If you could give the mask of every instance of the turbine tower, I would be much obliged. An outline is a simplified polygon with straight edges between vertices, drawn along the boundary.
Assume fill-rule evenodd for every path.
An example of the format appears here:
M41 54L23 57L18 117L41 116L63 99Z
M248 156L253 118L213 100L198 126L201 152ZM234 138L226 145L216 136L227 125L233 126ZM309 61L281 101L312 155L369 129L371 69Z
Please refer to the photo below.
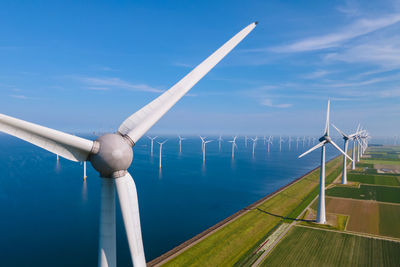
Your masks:
M162 152L163 144L164 144L166 143L168 139L163 142L156 142L160 145L159 154L159 167L161 170L162 166Z
M284 141L280 135L279 144L280 146L280 153L282 149L281 148L282 148L282 144Z
M357 136L358 133L357 132L353 134L349 135L347 135L339 129L333 124L331 125L338 131L340 135L342 135L344 142L344 152L347 156L348 142L349 140L356 136ZM343 163L342 180L342 184L347 184L347 159L344 155L343 158ZM354 159L353 157L353 161L354 163Z
M206 144L211 142L214 140L210 140L206 141L203 141L203 165L205 162L206 148Z
M179 136L179 153L180 155L182 151L181 149L182 145L181 147L182 144L182 141L186 139L187 138L182 138L179 134L178 138Z
M218 139L219 147L219 153L221 150L221 144L223 140L221 134Z
M288 146L289 152L291 149L291 143L292 141L291 136L289 136L288 141Z
M245 138L245 146L247 149L247 145L248 137L247 136L243 137Z
M272 144L272 137L271 135L268 139L267 144L268 146L267 150L269 154L270 151L270 144Z
M298 150L299 140L300 142L300 137L297 137L296 140L296 150Z
M232 159L234 159L234 155L235 147L237 147L236 142L236 140L237 136L234 136L232 141L227 141L231 143L232 143Z
M0 115L0 130L43 148L55 154L76 162L88 160L101 175L101 196L99 244L98 259L100 267L116 266L115 191L117 192L131 256L132 262L135 267L146 266L146 262L143 247L136 187L133 179L127 171L133 159L133 147L148 130L158 121L202 78L235 47L255 28L257 23L252 23L243 29L201 63L175 85L138 111L127 118L120 126L117 132L105 134L93 141L31 123L1 114ZM113 100L110 104L117 102Z
M87 168L86 170L86 161L83 162L84 170L84 178L83 176L84 180L86 180L87 177L86 172Z
M152 158L153 156L153 145L154 141L158 136L153 137L147 136L151 141L151 152L150 150L151 154L150 152Z
M255 153L255 149L256 143L258 139L257 135L253 140L253 138L249 138L253 141L252 150L252 155L254 159Z
M326 122L325 126L324 135L319 139L320 143L310 149L298 157L300 158L316 149L321 147L321 163L320 180L319 197L318 201L317 220L316 218L317 223L324 224L326 223L325 206L325 144L330 144L351 160L353 160L346 154L334 143L329 135L329 118L330 102L328 99L328 104L326 118Z

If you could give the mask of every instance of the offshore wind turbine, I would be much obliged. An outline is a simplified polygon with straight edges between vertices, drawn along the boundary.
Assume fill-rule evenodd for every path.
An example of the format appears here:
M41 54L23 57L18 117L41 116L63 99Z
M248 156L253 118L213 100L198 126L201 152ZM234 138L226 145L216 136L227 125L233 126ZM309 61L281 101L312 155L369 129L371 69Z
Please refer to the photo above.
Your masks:
M253 141L252 150L252 155L254 158L255 154L255 149L256 143L258 139L257 135L253 140L253 138L249 138Z
M206 144L211 142L214 140L210 140L206 141L203 141L203 165L205 162L206 148Z
M202 78L235 47L255 28L257 23L252 23L243 29L212 54L176 84L157 98L129 117L121 124L117 132L105 134L93 141L4 115L0 113L0 131L10 134L72 161L90 161L93 167L101 174L101 198L99 244L98 262L100 267L116 266L116 240L115 217L115 190L118 196L132 261L135 267L146 265L141 232L139 211L136 187L133 179L127 171L133 159L133 152L132 148L147 131L159 120Z
M325 129L323 136L319 139L320 143L319 143L310 149L299 156L300 158L309 153L321 147L321 163L320 180L319 197L318 201L317 220L316 218L317 223L324 224L326 223L325 204L325 148L326 144L331 144L346 157L352 160L346 153L342 151L338 145L334 143L329 134L329 129L330 105L330 101L328 100Z
M245 146L247 149L247 145L248 137L247 136L243 137L245 138Z
M333 124L331 125L342 135L344 142L344 148L343 150L346 155L347 155L348 145L348 141L359 134L358 132L348 135L347 135L339 129ZM347 159L344 155L343 158L343 163L342 180L342 184L347 184ZM354 159L353 157L353 161L354 163Z
M296 150L298 150L299 140L300 142L300 137L297 137L296 140Z
M268 147L267 150L269 154L270 151L270 146L272 143L272 137L271 135L268 139L267 143Z
M153 137L147 136L151 141L151 146L150 153L152 158L153 156L153 145L154 141L158 136Z
M232 159L234 159L234 155L235 147L237 147L236 142L236 140L237 136L234 136L232 141L227 141L231 143L232 143Z
M282 143L285 141L281 138L283 137L281 135L279 141L280 149L280 153L282 149Z
M304 136L302 141L303 147L304 148L305 147L305 143L306 137Z
M179 152L181 155L182 149L181 151L182 145L182 141L186 139L187 138L182 138L179 134L178 139L179 137Z
M223 140L221 134L218 139L219 147L219 153L221 150L221 144Z
M289 152L291 149L291 143L292 141L291 136L289 136L288 141L288 146Z
M164 144L166 143L168 139L162 142L156 142L160 145L159 154L159 167L161 170L162 166L162 152L163 144Z

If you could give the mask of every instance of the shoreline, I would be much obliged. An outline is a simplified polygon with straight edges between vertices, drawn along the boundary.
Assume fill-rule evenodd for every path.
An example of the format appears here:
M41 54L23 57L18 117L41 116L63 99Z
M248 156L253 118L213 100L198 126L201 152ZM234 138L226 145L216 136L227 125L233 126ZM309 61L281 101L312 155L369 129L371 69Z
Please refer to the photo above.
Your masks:
M164 263L172 257L178 255L210 234L223 227L232 221L238 218L256 206L257 206L289 187L307 176L311 173L320 168L321 167L316 167L306 173L280 188L247 206L241 209L235 213L212 226L177 246L154 259L147 263L147 266L157 266ZM327 163L341 156L339 155L333 158L326 162Z

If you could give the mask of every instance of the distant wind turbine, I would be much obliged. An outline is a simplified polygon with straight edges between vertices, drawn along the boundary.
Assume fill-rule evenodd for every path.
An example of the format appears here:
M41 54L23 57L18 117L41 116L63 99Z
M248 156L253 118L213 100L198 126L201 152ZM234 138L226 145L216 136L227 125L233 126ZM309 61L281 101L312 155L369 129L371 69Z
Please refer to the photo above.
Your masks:
M281 138L283 137L281 135L279 140L280 152L282 149L282 143L285 141Z
M221 152L221 144L223 140L221 134L218 139L219 147L219 152Z
M271 135L268 139L267 144L268 145L267 150L269 154L270 151L270 145L272 145L272 137Z
M204 141L203 146L203 163L205 163L206 149L206 144L211 142L214 140L207 140L209 141Z
M187 138L182 138L179 134L178 139L179 137L179 152L181 155L182 149L181 150L182 147L182 141L186 139Z
M329 128L330 122L329 124L330 110L330 101L328 100L325 129L324 131L324 135L319 139L320 143L310 149L298 157L300 158L317 149L321 147L321 163L320 180L319 197L318 202L317 219L317 223L324 224L326 223L325 204L325 144L331 144L346 157L352 160L346 153L339 148L336 143L334 143L329 135Z
M339 129L333 124L331 125L338 131L340 135L342 135L344 142L344 152L347 156L348 142L348 141L359 134L358 132L354 133L350 135L347 135ZM344 155L343 158L343 163L342 180L342 184L347 184L347 159ZM353 157L353 161L354 163L354 159Z
M243 137L245 138L245 146L247 149L247 145L248 137L247 136Z
M153 156L153 145L154 141L158 136L153 137L147 136L151 141L151 152L150 150L151 154L150 152L152 158Z
M232 143L232 159L234 159L234 155L235 147L237 147L236 142L236 140L237 136L234 136L232 141L227 141L231 143Z
M254 158L255 154L255 151L256 143L258 139L257 135L253 140L253 138L249 138L253 141L252 150L252 155Z
M127 171L133 159L133 147L147 131L169 111L178 101L255 28L257 23L252 23L243 29L207 58L176 84L144 107L127 118L120 126L117 132L105 134L93 141L14 118L0 114L0 131L10 134L72 161L76 162L89 160L94 168L101 174L101 198L98 260L101 267L116 266L116 238L115 205L115 191L117 192L124 224L132 262L135 267L146 266L146 262L143 247L138 203L136 187L133 179ZM117 105L119 101L110 101L110 106Z
M163 145L168 141L166 140L162 142L156 142L160 145L159 154L159 168L162 168L162 151Z

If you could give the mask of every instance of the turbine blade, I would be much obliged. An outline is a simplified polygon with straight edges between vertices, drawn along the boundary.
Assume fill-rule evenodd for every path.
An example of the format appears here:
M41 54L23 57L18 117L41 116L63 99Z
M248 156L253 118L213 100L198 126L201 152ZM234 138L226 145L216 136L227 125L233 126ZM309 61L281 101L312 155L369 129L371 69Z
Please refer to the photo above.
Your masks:
M146 262L143 247L141 230L139 210L136 187L131 175L127 172L124 176L116 179L115 180L120 206L126 232L132 260L134 266L146 266Z
M255 28L257 23L252 23L238 33L211 55L188 74L181 80L167 91L147 105L126 119L121 125L118 130L120 134L129 136L130 139L135 143L171 108L201 79L220 61L235 47Z
M345 137L349 138L350 137L345 134L333 124L331 124L339 133L340 134L344 137Z
M331 144L345 156L350 160L353 161L353 159L346 154L338 145L331 140L329 143Z
M93 147L94 141L89 140L39 125L18 119L2 114L0 114L0 131L4 132L28 142L72 161L86 161Z
M306 155L320 147L322 147L326 142L327 141L322 141L324 142L321 142L316 145L310 149L299 156L297 157L300 158Z
M325 127L324 134L325 135L329 136L329 127L330 111L330 100L328 100L327 110L326 117L326 123Z

